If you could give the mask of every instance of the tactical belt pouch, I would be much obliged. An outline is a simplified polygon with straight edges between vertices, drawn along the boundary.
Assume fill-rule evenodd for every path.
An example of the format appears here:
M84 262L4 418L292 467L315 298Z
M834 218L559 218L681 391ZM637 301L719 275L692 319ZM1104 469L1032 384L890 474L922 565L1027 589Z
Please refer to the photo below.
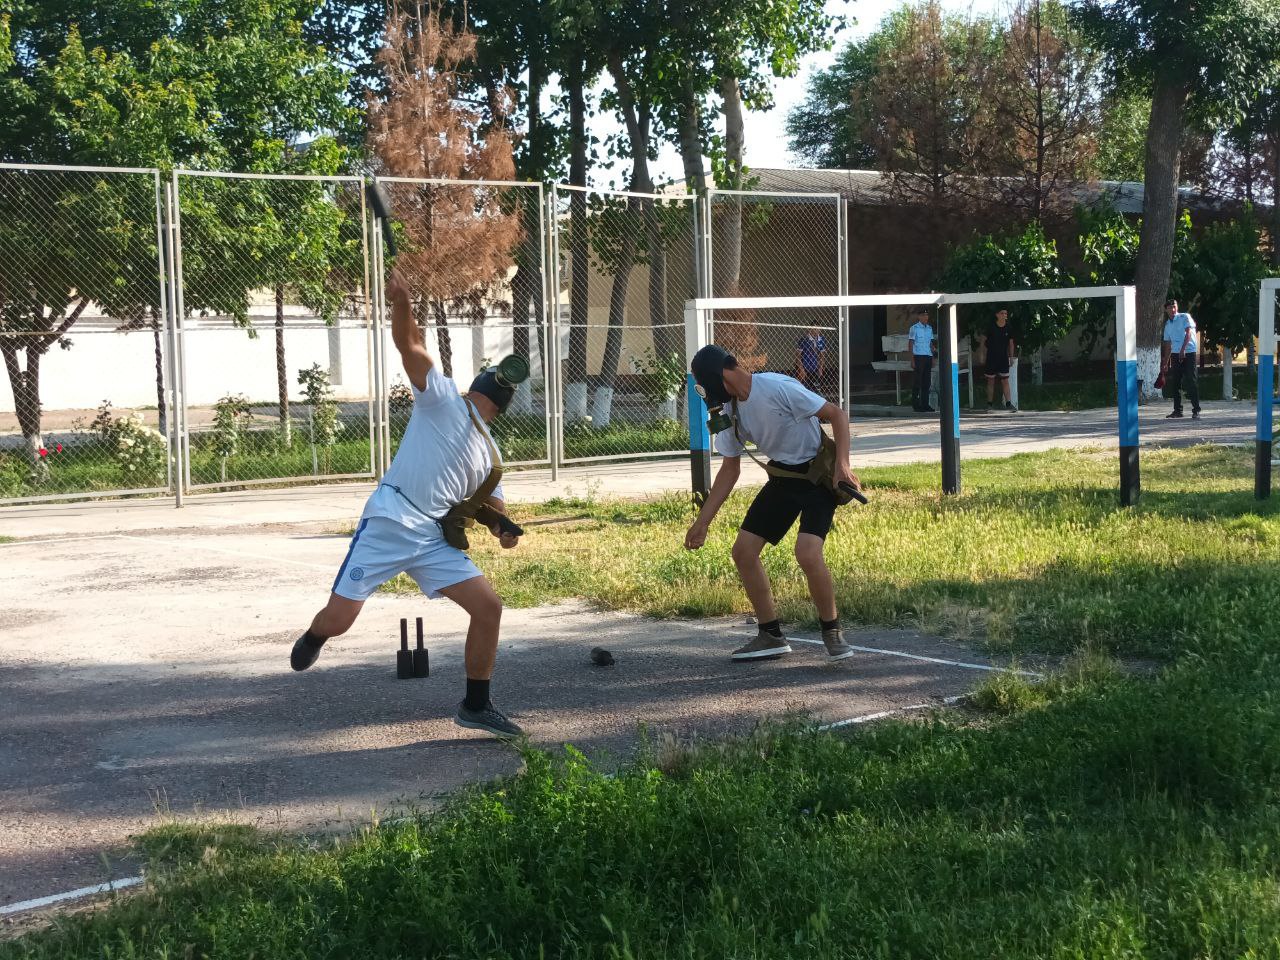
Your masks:
M854 499L852 493L839 487L836 480L837 452L835 441L822 430L820 449L809 463L807 472L802 473L769 463L764 462L747 448L739 433L737 404L736 399L733 404L735 438L752 459L765 470L769 476L785 479L803 478L816 485L827 489L832 492L837 505L846 505Z
M466 529L474 525L477 519L489 526L495 523L498 513L486 502L501 481L503 473L498 452L490 437L481 425L470 401L465 401L473 424L488 446L493 466L488 475L474 494L461 503L450 509L439 522L446 542L457 549L465 551L470 549Z

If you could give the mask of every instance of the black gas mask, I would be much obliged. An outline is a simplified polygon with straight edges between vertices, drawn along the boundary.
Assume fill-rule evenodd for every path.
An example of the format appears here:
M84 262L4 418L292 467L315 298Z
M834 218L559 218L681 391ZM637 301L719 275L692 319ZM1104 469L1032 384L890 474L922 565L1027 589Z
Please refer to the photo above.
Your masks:
M723 371L726 365L736 366L736 359L721 347L709 344L698 351L691 362L691 371L695 379L696 391L708 408L708 431L713 435L731 428L733 423L732 418L723 409L732 399L724 388Z
M497 407L500 413L505 412L513 397L517 386L528 379L530 371L527 359L514 355L505 358L496 365L486 369L475 378L469 387L469 391L481 394L491 400Z

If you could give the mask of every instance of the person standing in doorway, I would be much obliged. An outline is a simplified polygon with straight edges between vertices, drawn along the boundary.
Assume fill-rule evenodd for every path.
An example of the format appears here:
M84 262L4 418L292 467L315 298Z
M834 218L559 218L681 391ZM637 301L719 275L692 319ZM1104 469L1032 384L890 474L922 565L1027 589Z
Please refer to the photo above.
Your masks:
M987 408L989 412L995 400L995 385L998 380L1001 385L1005 411L1017 413L1017 409L1012 402L1010 386L1010 370L1016 347L1012 331L1008 324L1008 311L1003 307L996 311L994 321L988 326L984 337L985 359L985 374L987 394Z
M797 379L811 389L817 391L821 390L825 372L825 354L826 346L825 337L820 334L817 327L810 327L805 335L797 340L796 359Z
M931 318L928 308L921 307L916 312L916 321L909 330L908 338L912 348L913 377L912 398L912 405L915 412L935 413L929 402L931 387L932 370L936 349L936 334L930 322Z
M1177 299L1170 299L1165 303L1166 321L1162 342L1162 372L1166 377L1166 389L1173 399L1174 407L1167 419L1183 418L1182 392L1185 391L1192 406L1192 420L1200 419L1201 407L1198 389L1198 333L1195 321L1189 313L1179 312Z

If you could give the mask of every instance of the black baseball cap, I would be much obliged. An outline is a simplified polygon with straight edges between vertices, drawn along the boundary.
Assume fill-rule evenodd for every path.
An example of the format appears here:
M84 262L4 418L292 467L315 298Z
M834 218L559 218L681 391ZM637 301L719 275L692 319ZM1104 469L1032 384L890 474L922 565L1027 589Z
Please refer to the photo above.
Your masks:
M723 371L727 363L736 364L736 359L721 347L711 344L700 349L694 356L690 368L696 382L704 392L704 398L710 406L719 406L729 402L730 398L724 387L723 378Z

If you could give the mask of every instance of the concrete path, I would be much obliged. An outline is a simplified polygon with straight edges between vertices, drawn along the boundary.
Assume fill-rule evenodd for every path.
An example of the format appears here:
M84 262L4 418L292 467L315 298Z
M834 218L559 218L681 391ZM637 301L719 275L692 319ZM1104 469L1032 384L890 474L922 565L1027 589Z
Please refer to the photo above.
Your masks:
M348 523L357 517L372 487L369 483L223 493L186 498L183 509L175 512L173 500L158 499L0 507L0 536L18 538L88 535L111 532L158 531L186 528L212 529L304 522ZM997 457L1046 449L1091 446L1114 447L1117 443L1117 414L1112 409L1070 413L975 414L962 417L962 457L968 459ZM688 459L566 468L554 481L547 470L513 471L503 485L512 502L537 502L560 496L635 497L690 490ZM852 430L854 467L939 461L938 423L934 417L855 419ZM1210 441L1224 444L1253 442L1254 407L1241 403L1211 402L1204 404L1204 420L1166 421L1167 403L1140 408L1143 444L1186 445ZM762 483L766 476L752 461L744 460L743 483Z
M298 675L286 663L292 642L325 596L348 542L314 527L283 531L203 531L0 544L0 906L135 874L139 866L127 858L127 837L171 817L220 816L274 828L317 829L368 821L373 812L404 803L426 805L441 792L518 769L516 751L450 722L463 690L463 614L447 602L380 594L369 602L351 634L329 643L315 668ZM789 658L766 664L732 663L727 652L752 630L743 620L660 622L569 605L506 612L493 698L525 726L535 746L554 749L567 742L605 760L630 754L644 723L653 737L686 738L746 731L764 718L803 710L828 723L961 695L982 677L987 661L965 649L908 631L853 631L851 642L881 649L833 665L811 636ZM394 676L399 617L425 617L432 672L430 679L401 681ZM588 651L598 644L613 650L616 667L592 667Z

